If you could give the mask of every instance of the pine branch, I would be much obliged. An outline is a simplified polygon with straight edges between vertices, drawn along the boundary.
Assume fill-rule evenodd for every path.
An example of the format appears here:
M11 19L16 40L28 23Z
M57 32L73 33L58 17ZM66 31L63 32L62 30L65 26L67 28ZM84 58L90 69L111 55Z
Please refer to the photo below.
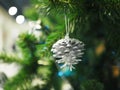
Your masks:
M22 58L24 61L23 60L24 64L28 64L28 65L38 60L40 58L36 57L35 53L36 51L36 46L38 43L38 42L36 38L33 34L24 33L20 35L17 43L21 51L23 57Z
M12 78L7 81L4 87L5 90L28 90L26 89L30 88L29 82L31 82L31 75L29 74L25 71L24 70L23 68L16 76Z
M33 4L37 5L36 4L38 5L36 9L38 10L38 9L46 12L49 13L55 12L57 14L62 14L66 12L67 12L66 15L70 18L78 19L80 17L85 20L85 18L91 15L91 17L90 18L96 14L101 20L102 21L104 22L104 19L107 18L112 21L115 22L118 20L120 20L120 1L118 0L101 0L103 1L97 0L90 0L92 1L88 0L45 0L47 1L40 0L36 0L37 2ZM37 12L40 13L42 12Z
M15 62L22 63L22 60L18 57L14 55L9 55L5 53L1 53L0 55L0 59L5 62L12 63L10 62Z

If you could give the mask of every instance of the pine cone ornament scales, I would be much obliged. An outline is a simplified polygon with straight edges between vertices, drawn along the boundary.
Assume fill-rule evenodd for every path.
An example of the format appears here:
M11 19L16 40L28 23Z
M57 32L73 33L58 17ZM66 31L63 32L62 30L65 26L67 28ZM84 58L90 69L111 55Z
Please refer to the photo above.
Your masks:
M69 38L69 36L67 36L63 39L58 40L55 44L53 44L51 51L53 53L53 57L55 58L57 64L60 65L60 68L69 67L69 68L72 72L72 69L74 69L74 66L76 63L77 65L80 60L81 62L81 58L84 53L83 54L84 47L84 43L78 40L73 38Z

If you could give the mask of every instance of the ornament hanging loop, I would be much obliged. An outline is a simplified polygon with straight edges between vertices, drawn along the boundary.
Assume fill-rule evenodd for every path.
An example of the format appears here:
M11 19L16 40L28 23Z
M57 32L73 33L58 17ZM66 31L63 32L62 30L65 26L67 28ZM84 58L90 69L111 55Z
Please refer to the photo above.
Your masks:
M65 37L69 37L70 29L69 27L70 23L68 22L70 22L68 18L67 19L66 10L66 6L64 6L64 13L65 25L66 33Z
M74 19L71 23L70 20L67 15L66 13L67 11L66 10L66 6L64 6L64 15L65 23L65 27L66 31L65 29L66 33L65 37L69 37L70 32L73 32L75 26L75 22Z

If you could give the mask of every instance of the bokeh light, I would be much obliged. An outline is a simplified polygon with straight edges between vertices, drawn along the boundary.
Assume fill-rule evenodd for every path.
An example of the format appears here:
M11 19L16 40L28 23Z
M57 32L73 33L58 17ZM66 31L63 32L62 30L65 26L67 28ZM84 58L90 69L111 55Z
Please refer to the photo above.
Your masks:
M16 18L16 22L19 24L20 24L24 23L25 19L26 18L22 15L18 15Z
M13 7L10 7L8 11L9 15L15 15L17 12L18 11L16 7L12 6Z

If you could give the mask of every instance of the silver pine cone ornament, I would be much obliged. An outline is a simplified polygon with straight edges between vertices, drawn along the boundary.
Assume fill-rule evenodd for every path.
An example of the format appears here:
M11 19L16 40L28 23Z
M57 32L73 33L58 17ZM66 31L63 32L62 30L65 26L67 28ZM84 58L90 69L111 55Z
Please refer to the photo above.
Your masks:
M84 47L84 43L78 40L73 38L69 38L69 36L67 36L63 39L58 40L55 44L53 44L51 51L53 54L54 59L55 57L55 61L60 67L61 68L68 67L72 72L72 69L76 68L74 66L76 63L77 65L80 60L81 62L81 58L84 53L83 54Z

